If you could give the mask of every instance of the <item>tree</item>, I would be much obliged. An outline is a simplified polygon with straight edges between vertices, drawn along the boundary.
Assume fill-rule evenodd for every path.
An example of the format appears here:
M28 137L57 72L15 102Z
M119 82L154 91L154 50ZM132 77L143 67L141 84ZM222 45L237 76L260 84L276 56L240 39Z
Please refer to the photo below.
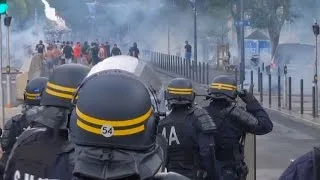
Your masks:
M285 21L292 21L299 16L290 11L291 5L291 0L244 0L244 12L250 16L250 20L252 27L262 29L267 29L268 31L272 47L272 56L273 56L277 47L279 40L281 29ZM228 9L232 16L234 22L240 22L241 18L240 4L240 0L208 0L210 5L210 9L215 9L223 7ZM240 53L240 41L241 39L240 34L241 26L235 26L237 37L238 49L238 53Z
M24 28L25 25L27 25L28 20L33 19L35 10L36 8L38 11L38 15L40 16L44 14L44 6L41 1L37 0L11 0L13 1L8 1L9 7L8 13L15 19L15 22L18 27Z
M71 28L72 29L80 29L86 27L88 27L88 19L89 13L87 7L84 1L74 0L60 1L62 0L48 0L49 4L56 9L56 11L57 15L64 19L66 22L67 26Z
M250 20L254 28L255 27L261 29L267 29L268 31L272 47L271 55L273 57L277 47L279 43L280 34L282 27L286 20L287 21L292 21L299 16L290 11L291 5L291 0L252 0L252 3L250 3L250 14L251 18Z

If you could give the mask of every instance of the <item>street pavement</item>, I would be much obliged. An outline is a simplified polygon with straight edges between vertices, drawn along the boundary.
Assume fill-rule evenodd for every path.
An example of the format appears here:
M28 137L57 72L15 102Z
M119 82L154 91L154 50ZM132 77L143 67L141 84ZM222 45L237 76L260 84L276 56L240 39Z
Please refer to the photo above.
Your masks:
M310 126L304 123L301 123L301 120L294 117L289 116L278 111L279 110L265 109L268 113L274 124L274 128L272 132L266 135L261 136L257 136L256 142L257 160L256 158L257 166L257 180L277 180L281 174L289 164L292 160L305 153L311 150L315 146L320 144L320 131L318 128ZM167 74L163 74L163 72L158 71L159 76L162 80L164 84L166 84L173 78ZM206 90L202 85L194 84L195 89L198 94L205 94ZM205 102L203 97L197 97L196 101L197 101L199 105L207 105L207 102ZM252 152L246 154L246 158L252 161L253 156ZM247 144L252 146L252 142L248 141Z

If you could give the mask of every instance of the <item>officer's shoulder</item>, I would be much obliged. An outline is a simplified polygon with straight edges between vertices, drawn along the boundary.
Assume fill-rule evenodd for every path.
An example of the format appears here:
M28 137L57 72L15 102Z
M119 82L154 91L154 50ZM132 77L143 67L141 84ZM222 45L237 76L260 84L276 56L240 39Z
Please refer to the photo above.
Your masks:
M290 176L293 174L299 173L300 174L307 174L303 172L305 172L309 171L312 169L313 165L313 151L311 151L299 157L290 164L288 168L284 171L280 178L280 180Z
M167 172L169 173L159 173L155 175L154 179L157 180L190 180L190 179L182 175L172 172Z
M24 116L21 114L17 114L19 115L16 115L12 117L8 120L6 121L5 125L5 129L10 128Z
M22 117L23 119L23 114L19 114L17 115L16 115L11 118L13 122L14 121L19 121Z
M24 143L26 143L35 139L37 139L37 137L42 136L40 135L44 133L45 131L46 133L47 128L32 128L28 129L23 132L22 133L17 140L17 144L20 145Z
M192 106L189 110L189 113L192 113L196 115L196 116L209 115L208 111L204 108L200 106L196 105Z
M212 118L209 114L208 111L201 107L197 106L193 107L193 113L196 119L195 120L196 127L201 131L205 133L210 133L214 132L217 128L215 123L214 122Z

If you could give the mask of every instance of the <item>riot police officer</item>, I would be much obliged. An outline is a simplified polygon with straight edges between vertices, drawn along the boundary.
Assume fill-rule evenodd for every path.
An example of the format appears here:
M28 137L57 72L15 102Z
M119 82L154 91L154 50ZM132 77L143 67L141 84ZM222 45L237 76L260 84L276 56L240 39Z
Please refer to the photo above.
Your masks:
M51 75L48 81L40 103L43 107L44 106L40 116L32 121L42 124L44 128L32 128L25 131L19 137L13 148L6 166L4 177L5 180L10 180L14 178L29 177L33 179L46 178L50 175L54 162L59 154L64 151L65 147L69 145L67 125L70 113L73 107L71 100L73 98L73 94L80 83L90 70L88 67L77 64L65 64L67 65L62 65L56 68Z
M6 162L7 161L14 144L18 136L22 133L24 129L31 125L31 121L39 115L39 111L41 111L40 104L41 97L42 93L45 88L48 79L44 77L39 77L29 81L26 87L24 94L24 102L21 113L13 117L6 122L4 127L2 136L1 141L1 147L4 153L1 159L1 163L5 166Z
M320 179L320 146L316 147L314 147L313 150L299 157L290 164L288 168L284 171L279 179L280 180L316 180Z
M167 117L160 121L158 128L158 133L162 134L167 140L168 144L168 161L166 167L168 171L177 172L186 176L192 179L216 179L215 174L214 134L216 130L216 126L206 110L194 105L195 93L194 94L191 81L183 78L176 78L170 82L166 91L165 92L165 99L170 106L171 112Z
M157 174L161 167L164 157L163 158L164 151L156 142L156 136L157 122L159 118L154 112L156 107L152 106L150 87L143 81L141 76L148 77L145 73L149 73L152 71L139 70L135 71L136 68L143 68L136 58L128 56L118 56L109 58L93 67L87 78L81 84L75 96L76 106L70 119L70 125L71 139L75 144L75 152L66 153L57 164L56 173L63 177L68 176L66 170L70 160L74 159L73 179L90 179L94 180L107 179L128 179L132 180L139 179L143 180L150 179L173 179L182 180L188 178L175 174Z
M225 180L245 180L248 170L244 160L244 140L246 133L261 135L271 132L273 128L273 124L265 110L263 108L251 93L244 91L238 94L236 81L232 77L222 75L215 78L210 86L208 90L208 96L210 100L210 105L206 108L214 120L218 128L218 132L215 137L216 149L216 157L219 164L219 172L221 177ZM238 95L246 105L246 110L237 106L236 99Z

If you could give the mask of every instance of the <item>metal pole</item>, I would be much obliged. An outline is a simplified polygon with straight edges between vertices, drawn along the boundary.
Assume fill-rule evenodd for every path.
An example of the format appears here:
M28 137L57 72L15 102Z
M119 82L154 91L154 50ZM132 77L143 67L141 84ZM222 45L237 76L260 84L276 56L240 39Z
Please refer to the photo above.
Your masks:
M316 52L315 59L315 79L316 77L315 82L315 117L318 117L318 96L319 98L318 91L318 82L317 84L318 80L317 76L318 66L318 56L317 58L318 54L318 47L317 43L318 45L317 41L318 37L317 39L318 36L316 36L315 49L316 47L315 54Z
M168 43L167 41L168 45L167 44L168 48L168 53L170 56L170 29L169 18L168 21L168 27L167 32L168 30L167 34L168 32L168 40L167 38Z
M7 72L8 74L6 76L6 82L7 98L7 107L10 108L11 108L11 87L10 70L10 65L11 67L10 58L10 42L9 44L10 40L9 38L10 36L10 28L11 27L7 26L7 38L6 36L7 42L6 41L7 51L7 64L8 62L7 66L8 68Z
M240 68L240 72L241 76L240 74L241 89L243 89L243 85L245 78L245 59L244 42L244 2L245 1L241 0L240 4L241 12L241 32L240 30L241 34L241 59Z
M3 85L2 80L3 80L2 76L3 60L2 52L3 48L2 43L2 17L0 14L0 65L1 69L0 76L1 85L0 83L1 99L1 112L2 116L1 125L2 130L4 127L5 121L5 117L4 100L4 96Z
M287 107L287 88L288 90L287 86L288 88L287 84L288 86L287 79L287 75L285 72L284 77L284 84L283 93L283 97L284 107Z
M194 59L196 65L197 63L197 0L195 0L194 3Z

